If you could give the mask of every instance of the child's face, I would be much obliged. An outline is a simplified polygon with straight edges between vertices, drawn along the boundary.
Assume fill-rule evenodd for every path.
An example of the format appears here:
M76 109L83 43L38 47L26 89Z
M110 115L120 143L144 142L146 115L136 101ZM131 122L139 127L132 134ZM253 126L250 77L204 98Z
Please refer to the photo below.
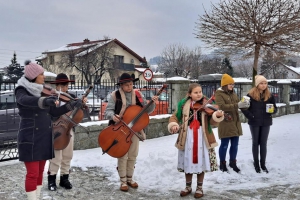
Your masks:
M192 101L198 101L203 97L202 88L200 87L195 87L189 95L191 97Z
M68 88L68 84L60 84L56 86L56 90L64 92L67 92Z
M132 91L133 89L133 82L131 81L129 82L128 82L121 84L121 87L123 91L128 93Z

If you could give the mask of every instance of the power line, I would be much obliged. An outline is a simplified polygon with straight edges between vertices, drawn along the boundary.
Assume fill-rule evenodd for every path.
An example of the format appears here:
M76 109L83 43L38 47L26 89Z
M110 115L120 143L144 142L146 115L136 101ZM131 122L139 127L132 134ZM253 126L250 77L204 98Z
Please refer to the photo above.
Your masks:
M34 53L42 53L40 52L26 51L22 50L17 50L5 49L1 49L0 47L0 50L13 51L27 52Z

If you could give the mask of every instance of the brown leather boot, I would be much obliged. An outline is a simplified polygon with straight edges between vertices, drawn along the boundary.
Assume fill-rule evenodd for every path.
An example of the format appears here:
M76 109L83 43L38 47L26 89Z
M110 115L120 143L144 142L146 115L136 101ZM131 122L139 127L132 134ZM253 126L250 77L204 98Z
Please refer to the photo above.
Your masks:
M128 185L124 182L121 182L120 190L126 192L127 192L129 188L128 189Z
M133 181L132 176L127 176L127 185L133 188L138 188L138 186L137 182Z
M196 191L194 195L194 198L199 198L203 197L203 193L202 186L197 186Z
M186 186L186 188L180 192L180 196L183 197L188 195L192 192L192 188L188 186Z

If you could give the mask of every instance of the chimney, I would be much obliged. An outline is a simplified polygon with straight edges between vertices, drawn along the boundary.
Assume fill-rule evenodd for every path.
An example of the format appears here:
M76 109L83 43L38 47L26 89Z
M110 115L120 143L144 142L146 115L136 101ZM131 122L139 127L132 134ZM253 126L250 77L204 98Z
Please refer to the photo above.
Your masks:
M87 38L82 41L85 43L89 43L91 41Z

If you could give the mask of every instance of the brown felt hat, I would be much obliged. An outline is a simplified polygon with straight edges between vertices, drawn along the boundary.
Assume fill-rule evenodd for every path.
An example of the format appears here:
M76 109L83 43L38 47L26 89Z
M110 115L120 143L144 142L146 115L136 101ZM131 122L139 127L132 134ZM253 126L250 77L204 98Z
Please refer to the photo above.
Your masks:
M124 73L120 76L119 81L116 85L119 85L123 83L130 82L130 81L135 82L139 80L139 78L135 78L134 74L130 75L128 73Z
M53 84L66 83L72 82L76 82L73 80L69 80L67 75L63 73L61 73L56 76L56 80L52 82L49 83Z

